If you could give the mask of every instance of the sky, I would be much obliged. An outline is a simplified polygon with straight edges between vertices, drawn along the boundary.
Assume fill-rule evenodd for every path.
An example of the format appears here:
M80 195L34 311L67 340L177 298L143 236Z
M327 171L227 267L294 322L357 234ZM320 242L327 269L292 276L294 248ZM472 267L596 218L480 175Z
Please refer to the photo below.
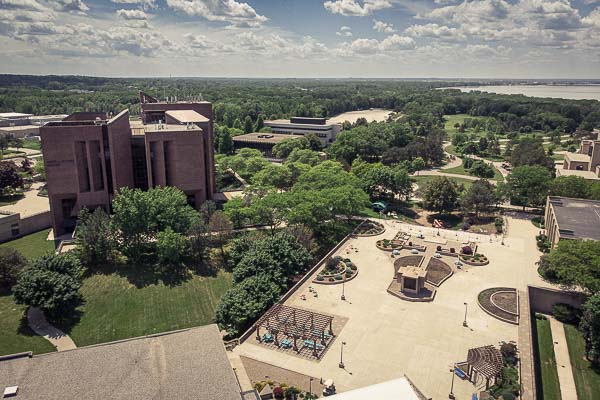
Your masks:
M0 73L37 74L65 74L137 77L277 77L404 78L600 78L600 0L239 0L0 0Z

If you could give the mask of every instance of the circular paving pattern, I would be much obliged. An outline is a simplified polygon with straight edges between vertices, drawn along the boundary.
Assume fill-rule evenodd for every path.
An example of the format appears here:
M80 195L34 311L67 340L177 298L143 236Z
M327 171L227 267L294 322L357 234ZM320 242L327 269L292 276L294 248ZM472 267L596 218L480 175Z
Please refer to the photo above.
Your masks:
M518 292L513 288L497 287L499 288L488 288L478 294L478 304L485 312L502 321L514 324L518 324L519 318L518 309L519 305Z

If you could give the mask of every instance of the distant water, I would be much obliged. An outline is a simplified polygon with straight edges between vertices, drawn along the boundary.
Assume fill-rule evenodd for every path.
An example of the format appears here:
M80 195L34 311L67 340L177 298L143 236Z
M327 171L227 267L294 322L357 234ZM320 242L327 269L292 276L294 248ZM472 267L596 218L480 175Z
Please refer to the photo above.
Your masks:
M496 86L477 86L451 87L454 89L459 89L464 92L477 91L502 94L522 94L526 96L545 98L582 99L600 100L600 85L566 85L562 86L554 85L498 85Z

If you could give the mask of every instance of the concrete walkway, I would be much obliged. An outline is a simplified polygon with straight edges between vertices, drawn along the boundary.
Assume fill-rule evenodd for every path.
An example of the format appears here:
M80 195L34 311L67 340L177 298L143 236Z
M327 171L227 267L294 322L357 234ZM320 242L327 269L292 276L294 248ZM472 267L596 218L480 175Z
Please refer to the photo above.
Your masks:
M236 375L240 385L242 391L248 391L253 389L253 387L244 365L239 355L239 354L229 351L228 350L227 354L230 363Z
M555 354L560 385L561 396L562 400L577 400L576 388L573 376L566 338L563 324L555 319L554 317L548 316L550 323Z
M29 327L37 334L44 337L55 347L57 351L63 351L77 348L77 347L71 338L66 334L57 328L49 324L42 311L35 307L30 307L27 313L28 323Z
M0 207L0 211L5 211L17 213L20 213L21 218L40 213L49 211L50 209L48 197L38 196L38 192L44 184L43 182L34 182L31 186L30 190L24 191L24 197L15 203L13 204Z

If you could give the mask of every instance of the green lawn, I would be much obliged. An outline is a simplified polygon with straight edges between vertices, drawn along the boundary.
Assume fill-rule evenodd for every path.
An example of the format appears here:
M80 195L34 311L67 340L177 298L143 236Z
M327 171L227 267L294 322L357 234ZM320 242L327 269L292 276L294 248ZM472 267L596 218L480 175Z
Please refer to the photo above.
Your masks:
M50 251L54 251L54 242L46 240L48 235L48 230L43 230L38 232L37 232L12 241L0 244L0 247L13 247L23 254L26 258L31 259L39 257Z
M461 165L460 166L453 168L441 170L441 172L455 174L471 176L474 176ZM492 164L492 167L494 171L494 177L490 179L498 181L503 181L503 177L499 170L494 166Z
M581 333L572 325L564 324L565 332L573 374L576 386L578 400L596 400L600 399L600 370L596 370L592 369L591 364L585 357L585 343Z
M546 400L561 400L560 387L558 377L557 366L554 351L551 330L549 321L535 318L537 338L536 342L537 346L536 351L536 373L539 379L538 386L538 392L543 395L540 397Z
M1 295L0 300L0 355L5 355L28 351L32 351L36 354L51 352L55 349L47 340L34 334L27 326L24 314L25 307L14 303L12 296L6 295Z
M465 118L478 119L482 120L486 120L491 117L474 117L467 114L458 114L454 115L443 115L446 120L445 125L445 129L448 135L448 138L452 138L457 132L458 134L458 129L453 126L457 123L463 123ZM478 136L486 136L486 131L482 129L478 134ZM474 130L470 129L466 129L464 133L474 133Z
M412 176L411 178L421 187L426 184L430 181L434 179L436 176L426 175L422 175L424 176ZM449 177L448 179L449 179L459 184L460 184L464 185L465 189L469 188L473 183L474 181L472 180L460 178ZM445 173L448 170L444 170Z
M41 142L40 140L32 139L23 139L23 143L22 147L25 148L35 150L41 150Z
M72 338L78 346L82 346L202 325L212 323L216 306L223 293L231 287L231 274L222 272L213 277L204 277L195 275L190 279L177 285L168 285L149 274L138 272L124 265L119 271L108 274L95 274L85 279L81 292L84 298L84 304L78 308L80 315L79 321L61 326Z

